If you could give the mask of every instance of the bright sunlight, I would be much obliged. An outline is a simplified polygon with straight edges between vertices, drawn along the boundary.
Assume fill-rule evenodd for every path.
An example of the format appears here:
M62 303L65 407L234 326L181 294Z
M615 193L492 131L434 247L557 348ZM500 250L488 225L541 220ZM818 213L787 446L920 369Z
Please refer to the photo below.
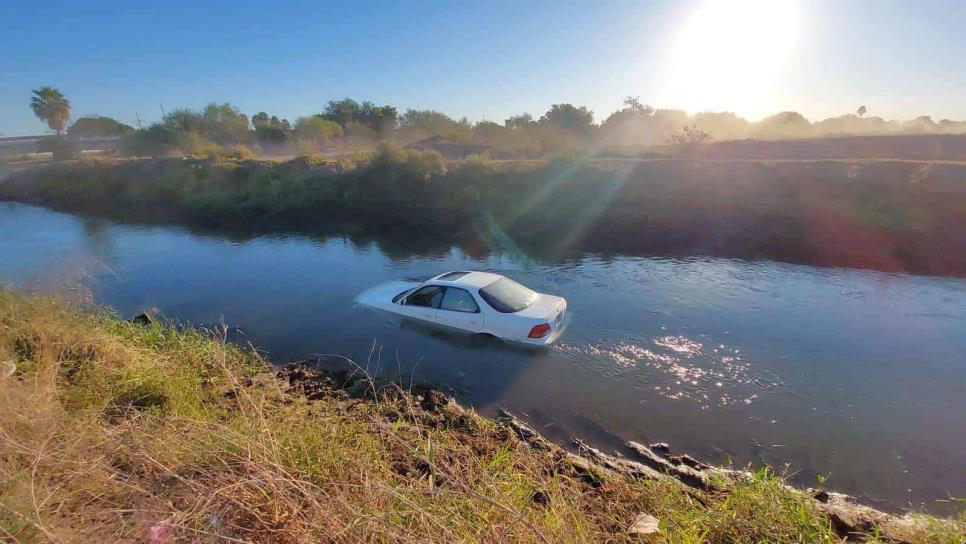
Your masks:
M795 45L799 13L795 0L744 0L740 1L708 0L695 8L674 42L672 71L668 100L677 106L692 112L711 110L735 111L744 116L760 117L781 108L783 90L779 77Z

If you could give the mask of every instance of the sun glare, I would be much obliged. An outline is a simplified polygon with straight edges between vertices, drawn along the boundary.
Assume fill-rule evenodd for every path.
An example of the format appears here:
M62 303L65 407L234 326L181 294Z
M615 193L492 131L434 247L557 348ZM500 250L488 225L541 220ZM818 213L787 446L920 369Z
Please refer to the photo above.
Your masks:
M672 54L673 61L667 102L692 112L709 110L722 111L735 111L746 116L757 117L770 113L781 104L780 78L795 44L798 27L798 7L794 0L708 0L696 7L675 39Z

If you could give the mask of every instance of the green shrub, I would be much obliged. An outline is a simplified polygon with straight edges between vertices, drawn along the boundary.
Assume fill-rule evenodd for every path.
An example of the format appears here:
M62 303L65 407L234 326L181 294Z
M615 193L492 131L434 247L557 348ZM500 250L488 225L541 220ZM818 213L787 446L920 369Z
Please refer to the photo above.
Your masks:
M134 128L109 117L100 116L98 117L84 117L77 120L67 130L68 134L75 136L93 137L102 136L109 136L127 134L133 132Z
M76 159L80 157L81 153L78 147L74 143L59 137L50 137L42 139L38 142L38 152L51 152L53 155L53 159L59 161Z
M119 148L121 154L129 156L171 156L180 154L176 141L177 133L169 127L161 124L154 124L146 129L125 135L122 139Z
M188 131L177 134L176 141L176 145L184 154L189 155L203 157L224 157L226 154L223 148L211 140L199 133L192 131Z
M225 149L225 157L237 160L252 160L256 158L256 155L251 148L243 144L234 144Z
M302 117L297 119L294 128L296 134L300 137L314 143L320 143L343 135L343 129L338 123L324 119L319 116L311 116L309 117Z

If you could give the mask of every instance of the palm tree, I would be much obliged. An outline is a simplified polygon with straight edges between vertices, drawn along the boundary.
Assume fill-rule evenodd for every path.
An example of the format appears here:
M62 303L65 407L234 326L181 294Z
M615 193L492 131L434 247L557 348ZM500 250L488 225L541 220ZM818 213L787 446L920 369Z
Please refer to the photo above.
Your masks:
M70 118L70 103L59 90L49 86L44 86L39 89L32 91L34 96L31 99L31 106L36 116L47 123L50 129L56 131L58 136L62 134Z

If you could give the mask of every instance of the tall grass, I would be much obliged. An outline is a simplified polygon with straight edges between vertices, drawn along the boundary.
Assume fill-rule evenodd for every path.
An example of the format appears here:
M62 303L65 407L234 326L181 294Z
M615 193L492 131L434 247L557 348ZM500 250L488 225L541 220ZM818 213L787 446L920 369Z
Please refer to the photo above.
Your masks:
M641 511L661 518L662 542L837 542L829 521L766 471L721 495L708 495L666 482L636 481L603 473L590 478L567 463L560 450L535 451L504 426L451 405L425 410L414 396L387 391L367 399L353 399L333 389L309 402L258 357L202 332L163 324L139 325L119 320L105 310L82 310L56 299L0 292L0 361L12 362L16 370L0 382L0 537L20 542L165 541L177 538L202 542L593 542L634 540L625 531ZM934 542L955 542L956 535L937 535Z

